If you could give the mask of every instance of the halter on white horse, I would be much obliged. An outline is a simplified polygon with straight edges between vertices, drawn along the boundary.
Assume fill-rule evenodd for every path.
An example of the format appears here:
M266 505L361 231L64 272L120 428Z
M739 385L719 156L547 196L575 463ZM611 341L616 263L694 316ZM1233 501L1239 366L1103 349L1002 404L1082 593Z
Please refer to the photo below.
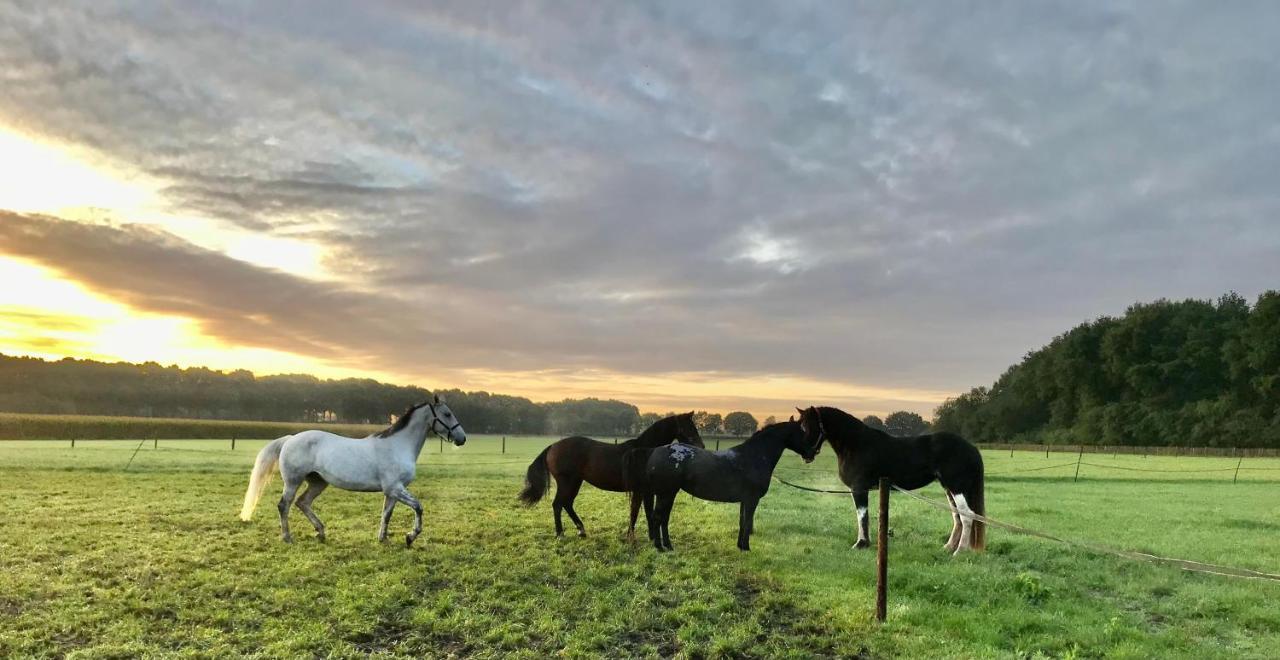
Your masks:
M347 490L384 493L384 505L378 540L386 541L388 520L397 501L411 507L415 513L415 528L406 537L406 544L410 546L422 530L422 505L406 490L416 473L416 463L429 431L460 446L466 442L466 433L444 401L437 396L431 401L413 406L388 429L363 439L354 439L318 430L309 430L274 440L258 453L241 513L241 520L250 520L273 469L278 465L285 483L282 497L278 504L283 540L292 542L288 521L289 506L294 505L298 487L305 481L308 486L295 503L312 523L320 540L325 538L324 525L311 509L311 503L330 484Z

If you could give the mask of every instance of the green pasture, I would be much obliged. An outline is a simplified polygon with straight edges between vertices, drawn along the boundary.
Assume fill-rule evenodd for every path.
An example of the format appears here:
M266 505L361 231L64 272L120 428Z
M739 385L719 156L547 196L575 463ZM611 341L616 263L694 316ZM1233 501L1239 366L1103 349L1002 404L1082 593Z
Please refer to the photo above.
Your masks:
M761 504L750 554L735 550L736 507L679 498L670 528L677 552L660 555L645 543L625 543L625 496L584 488L577 506L590 536L554 538L548 501L528 510L515 503L526 465L552 439L508 437L504 455L499 437L473 436L462 449L428 443L413 490L427 507L424 533L412 550L374 540L381 496L329 490L314 505L328 526L328 543L317 543L300 513L293 516L296 544L280 544L274 505L276 480L252 524L236 520L249 469L261 441L239 441L145 440L0 442L0 657L225 657L229 655L377 657L992 657L1280 657L1280 583L1200 574L1080 550L992 529L986 554L949 558L940 549L951 524L948 515L902 495L892 497L889 621L873 624L875 551L854 551L851 498L802 492L777 483ZM1280 573L1280 459L1249 458L1237 459L1084 455L1077 482L1074 453L986 452L988 510L995 518L1093 544ZM788 453L777 475L806 487L839 488L828 449L809 467ZM401 539L412 515L400 507L391 538ZM936 484L920 492L940 498Z

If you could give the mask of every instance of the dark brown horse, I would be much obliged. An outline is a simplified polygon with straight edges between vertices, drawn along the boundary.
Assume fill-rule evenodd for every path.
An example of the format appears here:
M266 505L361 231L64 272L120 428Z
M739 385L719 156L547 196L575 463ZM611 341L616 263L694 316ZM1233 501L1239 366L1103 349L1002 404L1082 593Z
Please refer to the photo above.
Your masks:
M543 499L550 485L548 475L554 476L557 486L553 507L556 536L564 534L560 511L566 511L581 535L585 537L585 527L572 505L584 480L603 491L628 492L628 481L624 473L624 455L631 449L659 447L677 441L700 447L704 446L690 413L666 417L654 423L638 437L618 444L607 443L581 436L568 437L550 445L534 459L527 471L525 486L518 498L528 507ZM646 504L646 519L650 516L652 498L641 492L632 492L628 537L633 539L638 511L642 503Z
M811 407L805 410L797 409L807 438L811 443L828 441L837 455L839 477L851 490L857 513L858 537L854 548L870 547L868 535L868 491L877 486L881 478L888 478L894 486L907 490L915 490L937 480L945 490L953 510L953 529L944 549L958 554L962 550L982 550L985 546L985 525L971 514L985 515L983 460L978 449L960 436L944 432L911 437L896 437L864 425L860 420L836 408Z

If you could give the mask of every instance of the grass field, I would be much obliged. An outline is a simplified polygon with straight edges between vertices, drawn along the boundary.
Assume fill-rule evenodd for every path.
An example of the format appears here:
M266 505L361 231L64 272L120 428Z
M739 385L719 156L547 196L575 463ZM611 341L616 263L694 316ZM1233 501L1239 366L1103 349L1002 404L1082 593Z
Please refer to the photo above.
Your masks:
M951 524L946 514L903 496L893 497L889 623L874 625L874 551L851 551L853 517L849 497L802 492L777 484L761 504L750 554L735 551L736 508L679 498L671 525L676 552L659 556L647 544L626 545L624 496L585 488L577 504L591 535L554 539L548 503L526 510L515 503L525 467L548 438L509 438L505 456L496 438L474 437L460 450L428 444L414 489L427 507L425 530L414 549L374 541L380 496L328 490L315 507L328 526L328 543L317 543L300 513L293 516L298 543L281 545L273 505L278 479L252 524L236 520L250 464L261 442L194 441L128 442L0 442L0 657L267 656L448 656L921 657L1280 657L1280 583L1230 579L1088 553L992 529L987 554L949 558L939 549ZM987 452L988 505L991 516L1071 538L1129 549L1280 573L1280 459L1249 459L1232 485L1234 459L1085 456L1091 463L1073 483L1074 466L1026 471L1075 461L1076 455ZM778 475L809 486L837 488L830 451L809 467L785 455ZM392 531L406 530L412 515L401 507ZM1135 472L1118 467L1195 472ZM939 498L937 485L921 492Z

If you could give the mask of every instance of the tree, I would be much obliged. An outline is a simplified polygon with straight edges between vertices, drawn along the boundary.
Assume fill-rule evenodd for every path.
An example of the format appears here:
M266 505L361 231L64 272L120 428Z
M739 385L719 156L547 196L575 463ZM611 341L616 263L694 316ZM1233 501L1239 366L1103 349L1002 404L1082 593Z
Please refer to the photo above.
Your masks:
M887 432L887 429L883 420L879 417L875 415L868 415L862 419L863 424L873 429Z
M887 432L895 436L902 437L919 435L925 433L929 428L929 424L918 414L907 411L897 411L887 416L884 421Z
M748 412L737 411L728 413L723 420L723 424L724 430L730 434L737 436L749 435L755 432L759 426L757 420Z
M763 422L763 426L769 426L777 423L776 417L772 415L767 416Z
M716 413L710 413L706 411L695 411L693 420L700 433L705 434L715 434L720 432L722 424L722 419L720 414Z

